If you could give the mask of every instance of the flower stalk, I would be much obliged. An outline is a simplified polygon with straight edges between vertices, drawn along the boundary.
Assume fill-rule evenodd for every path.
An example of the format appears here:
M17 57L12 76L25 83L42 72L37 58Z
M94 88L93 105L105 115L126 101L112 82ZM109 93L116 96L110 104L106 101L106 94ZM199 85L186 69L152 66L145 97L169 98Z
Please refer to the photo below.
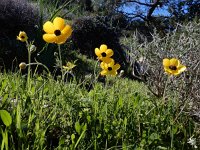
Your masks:
M31 87L30 79L31 77L31 67L32 66L28 65L28 74L27 79L28 91L30 91ZM26 41L26 45L28 50L28 64L32 63L31 62L31 52L30 47L31 49L31 43L30 45L28 41Z
M64 73L62 61L62 56L61 51L60 44L58 44L58 49L59 61L59 65L61 72L61 78L63 82L64 80Z

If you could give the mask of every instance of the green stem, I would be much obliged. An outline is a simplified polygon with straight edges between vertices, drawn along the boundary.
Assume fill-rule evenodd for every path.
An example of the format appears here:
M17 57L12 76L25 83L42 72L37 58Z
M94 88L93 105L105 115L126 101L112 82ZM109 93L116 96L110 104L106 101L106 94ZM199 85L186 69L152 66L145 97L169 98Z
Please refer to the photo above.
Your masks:
M28 69L28 74L27 79L28 93L30 91L31 87L30 79L31 73L31 67L29 64ZM30 45L27 40L26 43L28 51L28 64L32 63L31 62L31 56Z
M166 82L165 81L165 86L163 90L163 96L162 94L163 98L163 101L165 101L166 92L167 86L170 80L170 77L172 76L168 76Z
M30 63L26 65L28 66L35 65L39 65L44 67L50 76L50 72L48 68L48 66L47 68L44 64L37 62L35 63Z
M61 49L59 44L58 43L58 47L59 57L59 63L61 71L61 78L63 82L64 80L64 74L62 66L63 66L62 63Z
M78 144L85 134L85 131L87 130L83 130L81 134L74 147L75 150Z

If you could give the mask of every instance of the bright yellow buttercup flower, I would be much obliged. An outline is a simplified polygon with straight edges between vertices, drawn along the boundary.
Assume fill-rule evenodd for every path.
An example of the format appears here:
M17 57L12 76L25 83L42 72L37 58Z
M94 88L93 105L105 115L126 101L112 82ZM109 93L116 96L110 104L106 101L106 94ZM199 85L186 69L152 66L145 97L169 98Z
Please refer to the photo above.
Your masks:
M56 17L53 21L54 22L47 21L43 26L43 30L47 33L43 35L43 39L48 43L52 43L61 44L65 43L67 39L71 36L72 32L72 29L70 25L65 24L65 20L60 17Z
M119 64L115 64L114 60L112 58L110 63L101 62L101 64L100 65L103 70L101 71L101 75L104 75L102 76L107 75L116 76L117 75L117 71L120 67L120 65Z
M186 70L186 66L182 65L179 60L175 58L169 59L165 58L164 60L163 58L163 64L165 72L170 75L177 75L181 73Z
M20 40L22 42L26 42L28 39L26 32L22 31L20 31L18 37L17 35L17 40Z
M114 54L112 49L108 49L107 46L108 45L103 44L100 46L100 50L99 48L95 48L95 53L98 57L98 59L106 63L110 63L112 59L110 57Z

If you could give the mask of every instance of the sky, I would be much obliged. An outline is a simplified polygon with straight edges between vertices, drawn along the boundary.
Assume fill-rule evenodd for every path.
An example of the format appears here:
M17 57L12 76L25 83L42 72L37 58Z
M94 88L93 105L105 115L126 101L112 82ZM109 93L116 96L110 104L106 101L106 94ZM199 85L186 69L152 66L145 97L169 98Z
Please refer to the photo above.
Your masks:
M154 10L153 15L157 16L161 15L164 16L168 16L170 15L167 9L167 6L164 6L161 8L158 7ZM121 11L128 13L134 13L134 11L137 11L135 7L136 6L134 2L133 4L125 5L122 6L118 9ZM137 5L139 6L139 10L140 9L146 13L147 13L147 11L149 7L141 5ZM140 2L145 2L145 0L140 0Z

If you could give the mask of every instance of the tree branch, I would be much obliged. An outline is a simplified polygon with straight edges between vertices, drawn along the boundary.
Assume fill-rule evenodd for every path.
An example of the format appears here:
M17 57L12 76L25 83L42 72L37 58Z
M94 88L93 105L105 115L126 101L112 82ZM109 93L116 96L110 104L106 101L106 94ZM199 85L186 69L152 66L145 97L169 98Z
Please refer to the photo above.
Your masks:
M125 3L129 2L136 3L140 5L151 7L154 5L152 4L151 4L140 2L136 0L130 0L123 3Z
M160 0L154 0L154 2L149 10L147 14L147 18L146 16L147 20L151 20L152 19L152 15L157 6L161 4Z
M121 5L123 4L132 3L130 2L134 3L144 6L145 6L149 7L146 17L144 15L131 13L127 13L123 12L125 14L130 16L131 15L135 16L132 18L136 18L138 17L144 20L144 21L151 22L153 17L152 16L153 13L158 6L163 4L164 3L160 0L154 0L153 3L148 3L142 2L135 0L127 0L129 1L125 1L120 3Z
M147 21L146 18L147 17L141 14L129 13L121 11L116 10L118 11L117 12L127 15L128 18L133 18L131 19L136 18L140 18L144 20L145 21ZM132 16L134 17L129 17Z

